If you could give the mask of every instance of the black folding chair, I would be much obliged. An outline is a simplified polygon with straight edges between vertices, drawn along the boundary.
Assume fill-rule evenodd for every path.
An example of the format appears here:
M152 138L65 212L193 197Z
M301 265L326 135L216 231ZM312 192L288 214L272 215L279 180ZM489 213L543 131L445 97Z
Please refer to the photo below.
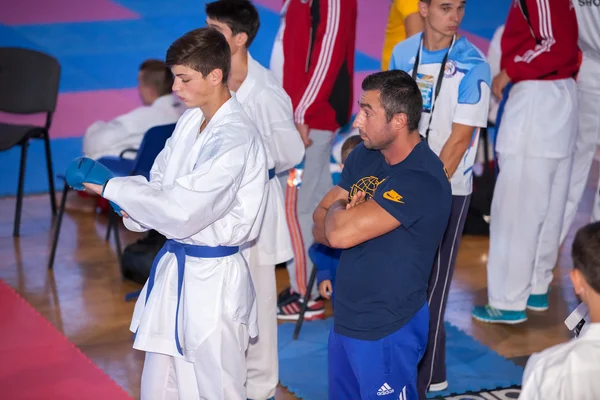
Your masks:
M15 237L19 236L22 207L23 191L27 153L30 139L39 139L44 140L52 214L56 215L57 208L56 204L49 136L49 131L57 101L60 77L60 64L54 57L37 51L27 49L7 47L0 47L0 111L15 114L27 114L46 113L46 121L44 126L25 125L0 123L0 151L8 150L16 146L21 146L21 157L13 235Z

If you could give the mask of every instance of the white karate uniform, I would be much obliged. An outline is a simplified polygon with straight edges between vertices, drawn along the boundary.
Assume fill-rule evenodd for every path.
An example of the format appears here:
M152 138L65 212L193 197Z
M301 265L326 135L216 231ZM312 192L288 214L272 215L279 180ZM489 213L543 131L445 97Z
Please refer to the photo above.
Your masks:
M579 45L583 55L582 63L577 78L577 86L579 98L579 126L574 151L572 172L561 237L561 244L568 233L574 219L588 179L589 174L600 138L600 11L600 7L589 2L574 1L573 5L577 14L579 37ZM595 197L592 221L600 221L600 181Z
M275 274L275 265L289 260L294 256L289 231L287 226L283 192L280 183L274 177L268 184L266 212L258 238L243 249L243 253L247 260L255 288L257 301L259 336L251 340L247 354L248 383L248 399L263 400L273 397L279 380L278 371L277 330L277 296ZM292 104L290 99L271 73L248 54L248 75L236 93L236 97L261 134L266 150L269 169L276 174L288 170L301 162L304 155L304 145L294 123Z
M592 323L587 329L583 330L580 336L566 343L554 346L531 356L527 364L524 374L520 400L596 400L600 398L600 323Z
M490 235L490 244L487 268L489 305L499 309L521 311L525 310L529 294L546 294L552 279L552 272L558 256L559 241L568 189L577 124L577 93L575 81L571 78L553 81L538 81L534 80L518 82L512 88L505 106L496 144L500 171L495 187L491 210Z
M176 99L172 94L157 98L152 105L139 107L126 114L120 116L111 121L97 121L88 128L83 137L83 153L88 157L96 159L106 156L119 156L123 150L131 148L138 149L145 134L150 128L157 126L176 123L186 109L184 105ZM134 157L134 154L128 154L124 157Z
M211 246L240 246L257 237L264 214L268 176L266 153L259 133L234 96L219 109L202 132L198 134L204 118L200 108L190 109L181 117L173 134L153 165L149 182L142 176L112 178L105 187L103 196L117 204L131 216L124 219L125 226L134 231L156 230L168 238L184 244ZM245 354L249 337L257 337L257 323L255 293L247 265L241 252L226 257L214 258L185 257L185 270L180 305L177 313L178 291L178 269L175 254L167 252L158 262L153 289L146 303L147 281L136 304L130 329L136 333L134 348L147 352L142 381L142 399L246 399L246 377ZM179 354L175 338L176 325L179 332L178 338L183 354Z

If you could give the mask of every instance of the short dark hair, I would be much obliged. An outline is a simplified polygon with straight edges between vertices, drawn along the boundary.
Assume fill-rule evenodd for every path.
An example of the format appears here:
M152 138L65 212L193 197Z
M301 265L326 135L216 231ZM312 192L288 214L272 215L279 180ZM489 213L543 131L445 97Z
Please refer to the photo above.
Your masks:
M145 84L152 86L156 90L159 97L172 93L172 88L174 80L173 74L165 62L157 59L147 59L139 66L139 71L142 72L141 79Z
M347 138L342 145L341 152L341 159L342 163L345 163L345 161L348 156L353 149L361 143L363 142L362 137L358 135L354 135Z
M166 64L170 67L178 65L186 66L200 72L204 78L211 72L216 69L220 69L223 74L222 81L226 86L231 66L231 50L223 34L212 28L198 28L185 34L173 42L167 51L166 56Z
M574 268L580 270L586 281L596 292L600 294L600 221L586 225L577 231L572 247L572 255Z
M406 114L408 119L408 130L413 131L418 130L423 105L421 93L416 83L410 75L403 71L399 70L391 70L374 73L368 76L363 80L362 85L363 91L377 90L380 94L380 101L385 111L387 121L390 122L394 115L401 113Z
M260 20L258 11L252 3L248 0L219 0L206 4L205 9L207 16L210 18L226 24L232 31L233 35L241 33L246 33L248 38L246 44L246 48L249 48L255 37L260 26Z

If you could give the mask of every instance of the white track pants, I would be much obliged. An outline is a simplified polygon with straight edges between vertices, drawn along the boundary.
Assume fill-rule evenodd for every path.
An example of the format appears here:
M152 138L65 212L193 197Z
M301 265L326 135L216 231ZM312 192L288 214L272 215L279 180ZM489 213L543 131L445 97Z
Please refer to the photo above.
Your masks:
M567 158L560 160L507 155L498 155L500 170L492 203L490 231L490 246L488 262L488 287L489 305L504 310L525 310L529 295L546 293L552 279L552 272L558 256L559 238L566 199L571 160Z
M503 310L525 310L529 295L546 293L552 279L552 271L556 263L572 164L572 154L577 125L577 94L574 80L558 81L528 81L516 84L511 91L505 110L498 135L498 149L499 173L492 202L490 232L490 247L488 261L488 296L490 305Z

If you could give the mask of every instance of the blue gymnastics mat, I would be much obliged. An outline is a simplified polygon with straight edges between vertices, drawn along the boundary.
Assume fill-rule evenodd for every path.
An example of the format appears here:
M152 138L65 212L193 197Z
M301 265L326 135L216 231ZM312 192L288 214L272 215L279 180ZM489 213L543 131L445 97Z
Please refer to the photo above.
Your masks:
M326 400L328 394L327 371L327 339L333 320L331 318L324 320L304 322L298 341L291 340L295 324L291 323L279 324L278 334L280 383L302 400ZM523 369L498 354L454 326L446 322L447 342L447 376L449 384L448 390L434 394L442 397L469 392L478 392L516 386L521 383Z

